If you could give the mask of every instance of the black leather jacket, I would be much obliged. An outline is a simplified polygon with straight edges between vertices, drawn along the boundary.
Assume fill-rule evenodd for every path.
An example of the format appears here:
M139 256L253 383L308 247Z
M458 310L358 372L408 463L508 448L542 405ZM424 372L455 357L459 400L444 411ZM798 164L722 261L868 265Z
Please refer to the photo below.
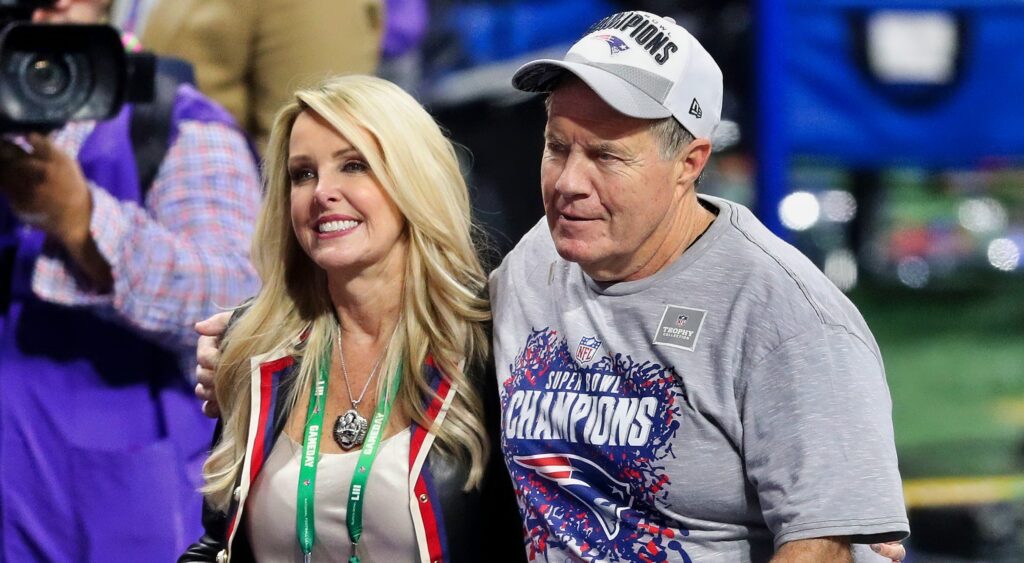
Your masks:
M500 455L498 436L499 421L496 377L488 372L481 383L492 449L485 480L481 488L466 492L462 491L467 475L467 467L433 447L428 451L422 472L429 472L430 492L429 504L441 511L426 509L435 515L439 512L436 538L429 538L432 553L436 559L452 562L506 561L515 562L526 561L522 527L508 474ZM205 533L198 541L191 545L179 559L179 563L228 561L226 551L228 526L238 509L237 497L228 513L204 505L202 517ZM284 403L288 386L295 380L288 366L279 374L281 387L276 394L277 404L273 414L273 439L280 435L288 416ZM230 562L235 563L254 561L247 535L243 509L230 550ZM420 546L421 553L425 550L422 540ZM439 544L433 544L435 539L440 539ZM215 438L219 436L219 426Z

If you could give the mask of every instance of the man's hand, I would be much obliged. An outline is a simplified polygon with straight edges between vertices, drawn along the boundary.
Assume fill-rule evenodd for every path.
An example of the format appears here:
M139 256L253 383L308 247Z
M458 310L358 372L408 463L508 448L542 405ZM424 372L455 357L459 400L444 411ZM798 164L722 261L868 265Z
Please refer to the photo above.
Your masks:
M222 312L195 324L196 331L201 335L197 344L197 384L194 392L198 398L204 401L202 407L204 414L212 418L218 417L220 413L216 398L214 376L220 358L219 343L231 316L231 312Z
M57 147L45 136L38 133L30 133L24 139L26 147L4 139L0 141L0 193L9 203L12 210L23 223L39 228L47 234L49 240L60 245L71 260L91 283L93 289L99 293L109 293L113 287L113 277L110 265L100 252L90 232L92 209L92 195L79 165L73 158Z
M772 559L772 563L785 563L816 562L825 561L839 563L853 562L849 541L843 537L834 538L819 538L789 542L783 545ZM906 551L900 542L886 542L888 543L872 544L870 548L881 556L889 559L894 563L900 563L906 556Z
M844 537L834 537L832 538L819 538L791 541L782 545L771 560L771 563L819 563L823 562L836 563L852 563L852 553L849 541Z
M880 555L889 559L894 563L900 563L906 556L906 550L900 542L886 542L888 543L874 544L871 545L871 549Z
M24 139L29 147L23 147L8 140L0 140L0 192L8 201L15 214L25 223L39 228L65 246L71 247L82 244L89 236L92 201L87 183L77 162L50 142L46 136L38 133L30 133Z

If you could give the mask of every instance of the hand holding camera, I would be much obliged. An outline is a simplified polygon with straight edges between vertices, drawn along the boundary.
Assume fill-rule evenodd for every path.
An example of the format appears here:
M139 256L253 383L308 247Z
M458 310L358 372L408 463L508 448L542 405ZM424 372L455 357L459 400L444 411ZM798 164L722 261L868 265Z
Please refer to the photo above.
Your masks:
M154 98L155 59L150 53L126 54L116 29L105 25L94 25L109 6L108 0L0 0L0 135L0 198L6 201L20 221L45 231L51 243L58 243L98 292L108 292L113 283L110 265L100 253L89 231L92 212L92 196L77 160L56 147L45 135L75 120L105 120L117 115L125 102L147 102Z
M89 225L91 213L91 197L80 167L75 160L54 145L44 134L31 133L18 139L9 138L0 141L0 192L23 223L38 227L69 249L82 245L89 235Z

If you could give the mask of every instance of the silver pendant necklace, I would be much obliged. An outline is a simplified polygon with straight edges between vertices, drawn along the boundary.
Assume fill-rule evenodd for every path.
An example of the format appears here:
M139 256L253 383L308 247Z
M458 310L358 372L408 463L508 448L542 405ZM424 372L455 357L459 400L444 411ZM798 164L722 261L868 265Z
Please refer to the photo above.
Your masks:
M337 336L337 341L339 356L351 408L337 418L333 428L333 438L342 449L349 450L362 444L365 438L368 427L368 420L358 412L358 406L364 398L370 384L387 350L386 344L373 367L358 398L353 397L341 342L341 328L339 324Z

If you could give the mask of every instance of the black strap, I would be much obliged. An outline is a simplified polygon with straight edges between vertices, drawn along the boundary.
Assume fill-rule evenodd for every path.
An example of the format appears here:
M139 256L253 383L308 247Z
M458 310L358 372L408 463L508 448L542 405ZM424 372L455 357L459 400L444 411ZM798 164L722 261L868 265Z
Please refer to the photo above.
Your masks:
M130 135L133 148L142 199L144 199L157 175L161 164L170 146L173 113L177 90L182 80L174 74L157 71L155 76L154 95L153 101L146 103L136 104L133 108L130 127Z

